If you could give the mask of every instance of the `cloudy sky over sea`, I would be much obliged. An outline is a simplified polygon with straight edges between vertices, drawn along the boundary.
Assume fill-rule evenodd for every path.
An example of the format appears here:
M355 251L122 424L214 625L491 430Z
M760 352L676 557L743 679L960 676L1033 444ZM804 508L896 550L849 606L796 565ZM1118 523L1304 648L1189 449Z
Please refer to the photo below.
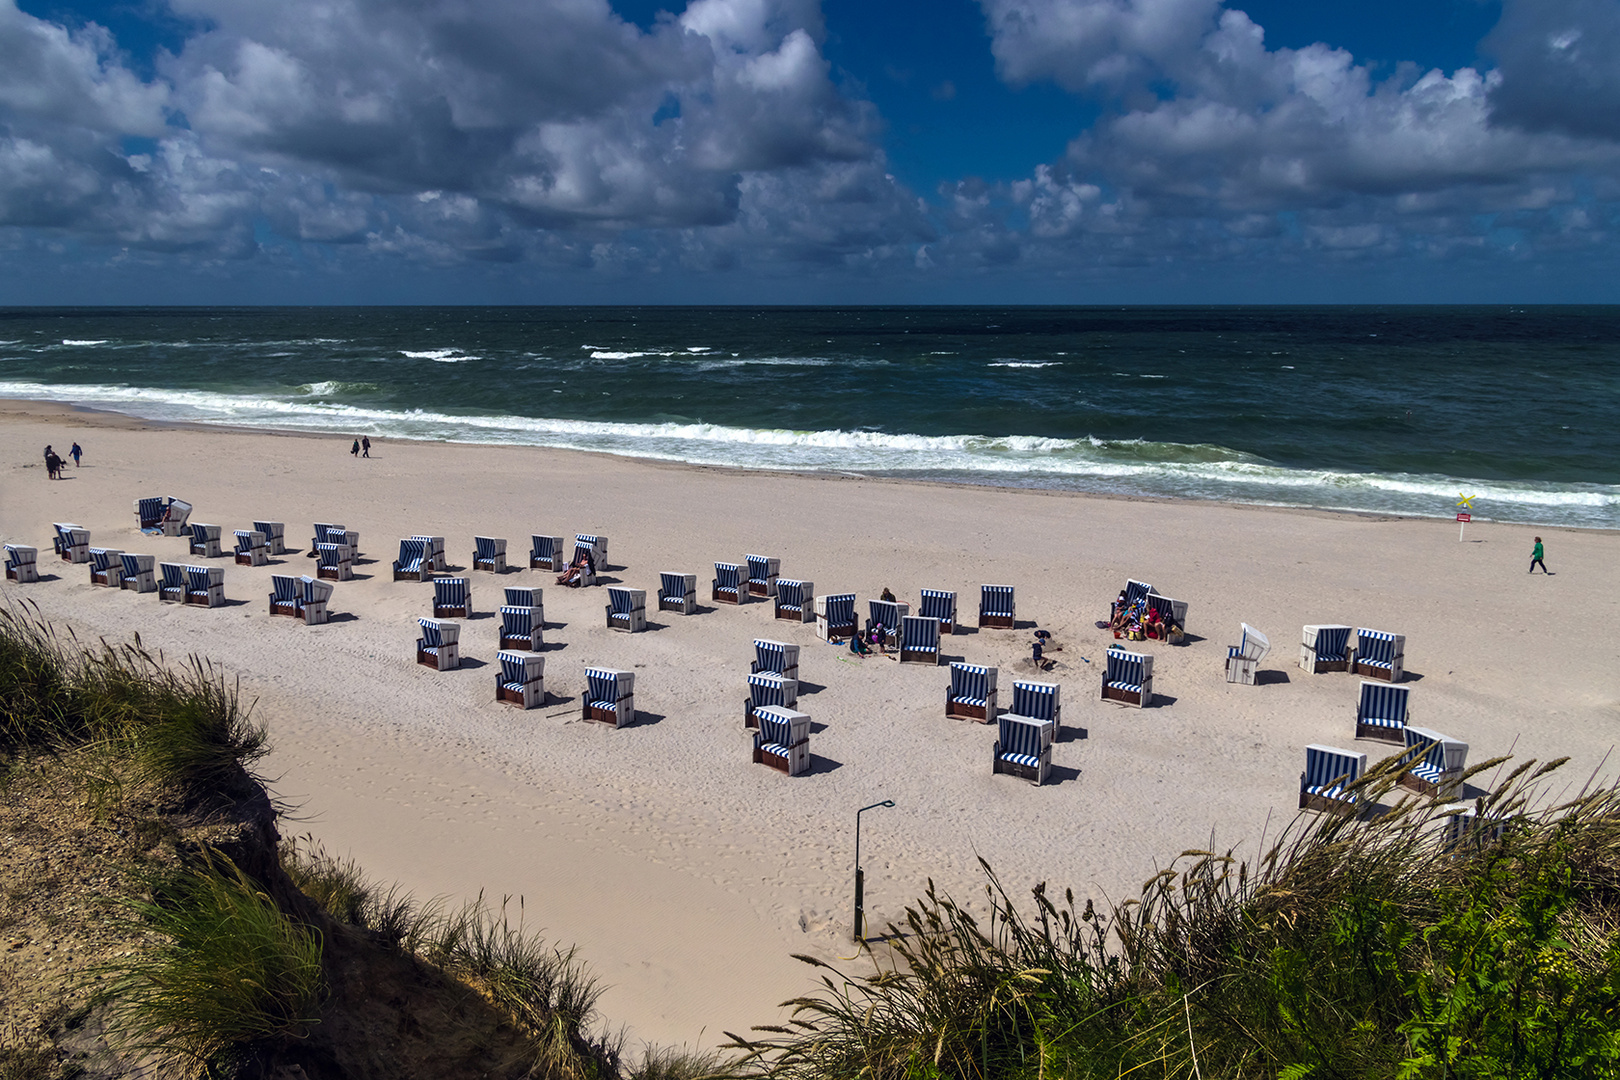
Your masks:
M1366 0L1352 5L1267 0L566 0L0 0L0 303L477 302L1600 302L1620 300L1620 3L1607 0Z

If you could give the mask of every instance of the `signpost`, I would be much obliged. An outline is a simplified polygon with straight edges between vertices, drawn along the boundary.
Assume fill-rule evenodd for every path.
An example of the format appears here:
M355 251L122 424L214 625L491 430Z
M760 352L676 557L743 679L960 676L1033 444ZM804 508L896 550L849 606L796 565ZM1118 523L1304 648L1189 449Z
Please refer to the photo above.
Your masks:
M1459 494L1459 500L1456 505L1460 508L1455 518L1459 523L1459 542L1463 542L1463 535L1467 525L1471 520L1471 501L1475 496Z

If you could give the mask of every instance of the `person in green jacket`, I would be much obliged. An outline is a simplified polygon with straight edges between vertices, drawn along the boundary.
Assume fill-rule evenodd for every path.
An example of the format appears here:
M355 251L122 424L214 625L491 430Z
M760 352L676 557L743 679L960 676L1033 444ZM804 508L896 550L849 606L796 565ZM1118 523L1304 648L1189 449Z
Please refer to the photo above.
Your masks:
M1539 564L1543 570L1544 574L1550 574L1545 565L1544 560L1544 550L1541 538L1538 535L1535 540L1529 572L1533 574L1535 567Z

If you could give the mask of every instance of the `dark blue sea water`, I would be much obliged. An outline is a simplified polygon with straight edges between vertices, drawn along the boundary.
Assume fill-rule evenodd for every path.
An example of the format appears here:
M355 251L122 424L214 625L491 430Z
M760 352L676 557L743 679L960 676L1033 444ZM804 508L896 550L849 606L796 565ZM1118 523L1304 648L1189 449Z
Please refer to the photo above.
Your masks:
M1620 528L1620 308L927 308L332 308L0 310L0 396L62 400L154 418L402 438L554 446L693 462L1450 517L1459 493L1472 493L1479 518Z

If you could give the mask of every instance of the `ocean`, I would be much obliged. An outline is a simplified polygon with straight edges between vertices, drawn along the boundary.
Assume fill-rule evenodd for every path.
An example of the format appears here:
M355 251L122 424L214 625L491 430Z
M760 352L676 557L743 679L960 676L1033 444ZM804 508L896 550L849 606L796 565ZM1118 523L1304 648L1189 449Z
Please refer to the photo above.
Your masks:
M1451 518L1466 493L1476 519L1620 529L1620 307L1032 308L387 308L0 309L0 397L56 400L156 419L410 439L546 446L733 467L795 470Z

